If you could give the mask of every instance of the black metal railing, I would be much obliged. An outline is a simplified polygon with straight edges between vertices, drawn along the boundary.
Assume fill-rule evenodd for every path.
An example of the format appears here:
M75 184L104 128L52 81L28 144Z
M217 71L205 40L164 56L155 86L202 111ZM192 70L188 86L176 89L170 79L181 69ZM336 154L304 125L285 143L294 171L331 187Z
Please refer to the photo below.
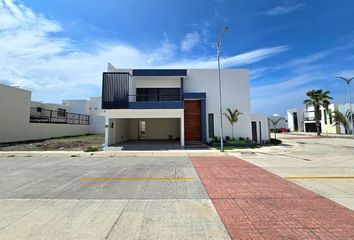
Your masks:
M48 123L63 124L84 125L89 125L89 116L84 114L80 114L67 112L63 109L62 109L58 111L54 110L44 109L40 107L30 107L30 122L33 123Z
M139 94L137 95L129 95L128 98L129 102L162 102L177 101L181 101L181 96L179 95L159 95L143 94Z

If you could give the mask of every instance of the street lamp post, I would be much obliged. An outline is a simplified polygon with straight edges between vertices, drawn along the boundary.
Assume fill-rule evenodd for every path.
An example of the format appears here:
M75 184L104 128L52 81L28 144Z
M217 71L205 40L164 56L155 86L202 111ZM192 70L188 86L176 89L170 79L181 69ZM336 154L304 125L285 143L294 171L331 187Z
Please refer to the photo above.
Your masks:
M224 151L223 142L223 132L222 113L222 98L221 81L220 62L220 54L222 42L223 37L226 31L227 32L229 30L227 26L226 25L223 29L223 30L220 35L219 39L217 43L217 54L218 70L218 74L219 92L219 102L220 120L220 136L221 140L220 151L222 152Z
M350 112L350 116L349 114L350 118L352 127L352 134L354 138L354 119L353 115L354 115L352 108L351 99L351 93L350 84L353 79L354 81L354 77L347 78L343 77L338 77L336 78L344 80L347 84L348 88L349 102Z

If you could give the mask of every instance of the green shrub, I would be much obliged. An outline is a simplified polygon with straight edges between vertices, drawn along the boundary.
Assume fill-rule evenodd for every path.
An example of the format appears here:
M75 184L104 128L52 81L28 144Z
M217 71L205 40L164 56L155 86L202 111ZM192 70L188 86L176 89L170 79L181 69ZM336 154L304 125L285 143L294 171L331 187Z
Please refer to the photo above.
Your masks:
M241 141L245 140L243 137L239 137L240 142Z
M73 154L72 153L71 157L79 157L79 155Z
M278 139L271 138L270 140L270 144L277 145L282 144L282 141Z
M100 148L95 146L90 146L86 148L82 151L87 152L95 152L100 151Z
M226 136L225 139L226 141L230 141L230 136Z

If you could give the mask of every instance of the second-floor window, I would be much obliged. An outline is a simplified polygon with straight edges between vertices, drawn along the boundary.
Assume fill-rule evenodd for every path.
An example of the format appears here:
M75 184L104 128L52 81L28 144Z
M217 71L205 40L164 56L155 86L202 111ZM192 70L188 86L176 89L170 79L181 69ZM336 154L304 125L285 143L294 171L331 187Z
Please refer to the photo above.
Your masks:
M136 101L180 101L180 88L137 88L136 91Z

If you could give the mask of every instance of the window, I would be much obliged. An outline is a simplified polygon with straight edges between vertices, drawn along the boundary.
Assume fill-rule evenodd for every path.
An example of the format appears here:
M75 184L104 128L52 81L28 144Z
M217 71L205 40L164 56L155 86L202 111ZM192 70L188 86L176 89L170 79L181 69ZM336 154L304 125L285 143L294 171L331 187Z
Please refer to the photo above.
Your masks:
M214 136L214 115L213 113L209 113L208 116L208 124L209 138L213 138Z
M180 101L180 88L137 88L136 91L136 101Z
M332 126L333 123L332 118L332 114L331 109L328 109L329 121L329 122Z
M66 109L58 108L58 111L57 116L60 117L65 117L66 115Z

